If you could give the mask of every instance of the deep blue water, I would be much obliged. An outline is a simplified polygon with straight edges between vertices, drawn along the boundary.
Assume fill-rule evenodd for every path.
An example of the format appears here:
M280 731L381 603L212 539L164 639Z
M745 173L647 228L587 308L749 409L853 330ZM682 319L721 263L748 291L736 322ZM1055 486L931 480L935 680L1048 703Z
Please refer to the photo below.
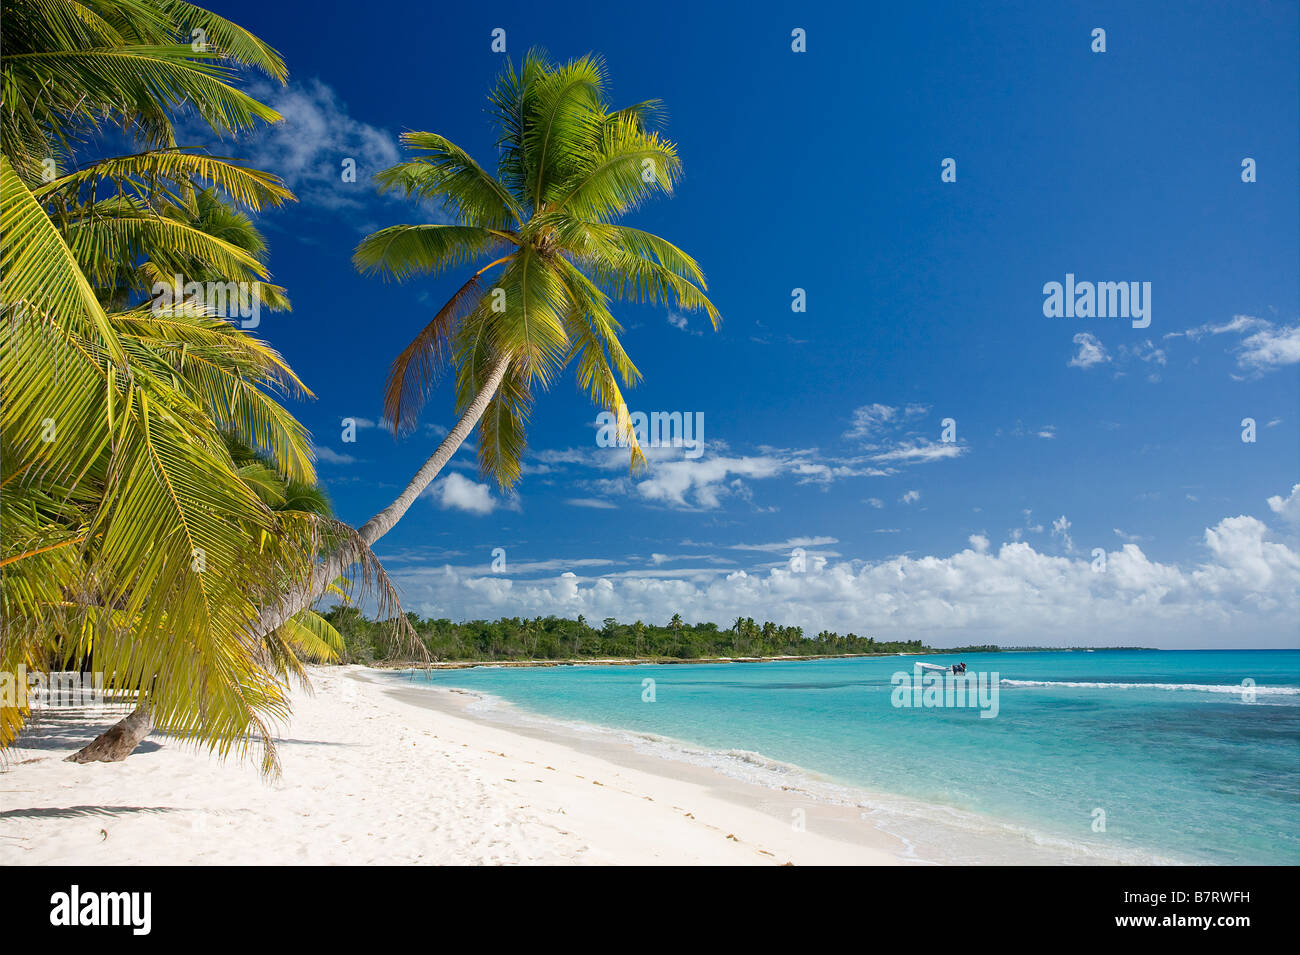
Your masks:
M508 701L525 712L679 741L735 764L738 752L762 756L742 760L760 783L769 761L801 767L815 780L906 800L913 833L924 829L917 805L979 819L1109 860L1300 864L1300 651L1074 651L966 655L970 676L997 671L997 716L981 718L979 707L899 707L892 676L900 671L912 676L914 660L947 664L954 657L899 657L782 663L524 668L487 667L417 675L438 685L467 688ZM644 701L646 679L654 680L654 702ZM1242 691L1243 680L1255 681L1254 700Z

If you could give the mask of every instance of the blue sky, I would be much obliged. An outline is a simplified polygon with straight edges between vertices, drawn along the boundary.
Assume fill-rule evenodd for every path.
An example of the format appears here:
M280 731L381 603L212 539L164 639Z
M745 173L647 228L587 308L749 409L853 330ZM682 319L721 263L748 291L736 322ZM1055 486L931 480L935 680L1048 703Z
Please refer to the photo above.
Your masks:
M645 378L628 399L631 410L703 413L704 455L652 448L649 474L629 476L625 452L596 447L595 410L567 376L535 403L527 470L513 499L483 485L468 449L377 548L413 611L456 618L543 613L665 621L672 613L727 623L739 613L803 626L952 643L1135 643L1170 646L1300 645L1300 377L1300 28L1296 4L783 4L634 6L502 4L482 13L424 3L376 1L365 5L224 2L214 6L281 50L292 74L288 88L262 90L287 122L225 151L285 177L302 201L263 217L275 280L289 289L295 311L264 317L261 328L318 396L293 408L316 435L322 477L342 518L358 525L393 498L453 420L449 386L430 397L421 433L398 441L378 426L341 441L341 419L377 422L387 365L466 276L394 284L356 275L349 255L368 231L438 213L374 193L368 176L401 157L395 137L406 128L440 132L494 164L485 97L505 58L489 48L498 26L514 61L535 45L562 59L595 50L606 58L617 103L662 98L686 173L674 197L642 208L627 221L673 240L702 262L723 327L663 308L621 307L626 346ZM1150 327L1117 318L1045 318L1043 285L1076 280L1151 283ZM340 163L357 160L357 183L341 181ZM792 312L792 289L806 290L807 312ZM943 159L956 159L956 182L941 182ZM793 29L806 30L807 52L791 51ZM1255 159L1257 182L1242 182L1243 158ZM1106 52L1091 51L1093 28L1106 30ZM1243 418L1256 420L1256 441L1242 442ZM506 550L505 573L490 568L495 547ZM943 418L956 422L956 442L942 441Z

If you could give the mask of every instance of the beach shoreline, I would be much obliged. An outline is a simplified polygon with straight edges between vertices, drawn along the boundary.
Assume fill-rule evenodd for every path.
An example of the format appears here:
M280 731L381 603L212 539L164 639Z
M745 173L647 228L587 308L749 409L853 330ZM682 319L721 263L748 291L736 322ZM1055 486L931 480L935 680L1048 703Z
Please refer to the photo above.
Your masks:
M1136 846L1087 844L1041 828L1021 818L997 818L982 812L915 799L895 790L870 789L749 749L718 748L642 731L545 713L482 689L429 682L418 669L400 673L384 670L364 678L387 682L392 693L415 704L505 728L508 732L557 744L636 771L694 782L736 805L766 813L781 824L806 826L843 844L888 849L899 863L928 865L1181 865L1190 861ZM901 756L893 769L900 774L909 770Z
M282 775L267 783L249 761L221 760L158 733L123 763L78 765L63 759L101 730L109 718L54 712L35 719L0 774L0 865L373 864L881 864L903 863L906 843L859 821L847 809L807 803L801 816L789 808L803 797L727 779L702 767L677 769L649 755L638 764L575 747L559 733L525 732L469 716L455 691L386 685L381 676L359 666L311 668L314 692L294 691L294 714L281 730Z

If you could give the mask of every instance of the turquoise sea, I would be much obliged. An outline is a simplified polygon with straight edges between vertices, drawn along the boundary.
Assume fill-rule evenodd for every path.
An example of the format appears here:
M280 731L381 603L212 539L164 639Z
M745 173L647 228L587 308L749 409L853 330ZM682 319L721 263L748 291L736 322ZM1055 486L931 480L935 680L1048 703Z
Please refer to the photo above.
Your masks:
M964 655L970 681L996 678L996 717L982 717L979 707L897 706L895 674L915 675L914 662L956 663L954 655L793 662L625 666L495 667L397 674L394 678L467 689L483 696L495 719L559 719L588 731L613 734L660 756L703 764L770 786L796 786L829 801L861 807L863 820L905 838L918 861L1057 862L1300 863L1300 651L1128 651L1008 652Z

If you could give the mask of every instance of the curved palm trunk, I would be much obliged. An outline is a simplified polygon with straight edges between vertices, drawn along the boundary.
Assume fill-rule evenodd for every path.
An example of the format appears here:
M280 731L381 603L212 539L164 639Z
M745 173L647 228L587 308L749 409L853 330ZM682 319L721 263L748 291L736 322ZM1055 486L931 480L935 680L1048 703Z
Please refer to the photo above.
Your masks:
M418 497L436 477L477 424L500 384L510 363L510 356L502 356L491 368L482 388L455 426L416 473L402 492L393 502L366 522L358 531L361 543L367 548L394 527ZM346 548L317 565L310 579L292 590L276 605L268 608L262 613L253 631L258 638L271 632L321 597L330 583L356 561L356 555L351 549Z
M509 355L499 358L491 368L482 388L453 428L393 502L366 522L358 531L361 542L367 548L394 527L427 486L434 480L477 424L497 390L510 364ZM310 578L290 591L279 603L265 609L252 627L254 639L260 639L312 604L324 594L329 584L356 561L356 550L343 548L340 552L317 564ZM69 759L77 762L102 761L118 761L130 754L153 726L147 705L143 705Z
M109 762L122 761L133 752L153 728L153 719L150 704L146 702L136 707L129 715L77 752L68 757L66 761L81 763L100 761Z

